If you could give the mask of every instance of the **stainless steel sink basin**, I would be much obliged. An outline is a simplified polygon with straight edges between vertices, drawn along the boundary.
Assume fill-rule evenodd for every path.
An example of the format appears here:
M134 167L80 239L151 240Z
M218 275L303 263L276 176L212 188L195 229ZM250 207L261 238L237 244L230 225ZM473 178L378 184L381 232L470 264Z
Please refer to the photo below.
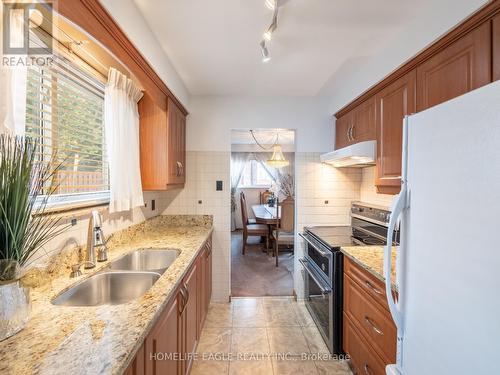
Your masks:
M94 306L106 304L116 305L128 302L141 296L150 289L153 284L158 280L160 274L153 272L127 272L111 271L96 274L76 285L72 287L55 298L52 303L56 305L71 306Z
M140 249L125 255L122 257L110 263L109 268L113 270L149 271L156 272L162 274L175 260L179 256L179 251L174 249Z

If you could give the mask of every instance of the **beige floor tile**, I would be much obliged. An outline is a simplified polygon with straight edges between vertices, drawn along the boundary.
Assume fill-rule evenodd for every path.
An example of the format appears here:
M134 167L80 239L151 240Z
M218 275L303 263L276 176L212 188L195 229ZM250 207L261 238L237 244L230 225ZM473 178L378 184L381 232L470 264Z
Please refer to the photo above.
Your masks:
M273 353L290 353L295 354L310 353L306 340L300 327L274 327L272 328L267 328L268 335L271 351Z
M318 327L312 326L302 327L302 330L308 344L311 353L328 354L329 352L328 348L323 339L320 333L317 328Z
M256 306L254 307L234 307L233 312L233 327L265 327L265 318L264 311L262 306Z
M255 307L262 306L262 299L260 298L232 298L231 302L234 307Z
M341 361L330 360L326 361L314 361L319 375L353 375L349 367L347 361Z
M211 304L205 321L204 327L211 328L217 328L232 327L232 311L233 309L231 304L227 303L219 304Z
M231 350L232 353L270 353L270 349L266 329L264 328L234 328L232 333Z
M300 326L297 316L293 307L291 306L284 307L283 305L268 305L264 307L264 311L266 323L266 327L294 326Z
M197 353L229 353L230 349L231 341L231 328L210 328L208 327L203 329L197 349Z
M230 361L229 372L230 375L273 375L273 369L272 364L270 359L263 359L261 360L256 360L234 361Z
M264 307L270 306L275 307L291 307L291 305L295 303L293 299L288 297L286 298L262 298L262 303Z
M279 360L277 359L273 359L273 365L274 375L317 375L317 370L315 365L313 361L305 361L299 358L295 359L283 359Z
M315 323L306 307L303 303L295 303L293 305L298 321L301 326L315 326Z
M192 375L223 375L228 374L229 370L229 361L200 360L195 361L193 365L192 369L190 373Z

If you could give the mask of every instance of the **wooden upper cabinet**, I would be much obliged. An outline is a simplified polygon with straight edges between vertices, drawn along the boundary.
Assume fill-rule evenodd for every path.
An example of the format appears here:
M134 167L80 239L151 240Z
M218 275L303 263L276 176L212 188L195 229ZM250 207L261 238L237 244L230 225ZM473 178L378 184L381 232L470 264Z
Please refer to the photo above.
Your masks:
M417 111L421 111L456 97L487 84L491 82L491 22L485 22L422 63L417 68Z
M167 184L172 185L185 184L186 162L186 117L173 101L169 97L167 104L167 111L168 115L167 124L168 152L167 150L168 176Z
M349 112L339 118L336 122L336 136L335 149L343 148L349 145L364 141L376 139L376 105L374 98L370 98Z
M335 137L335 149L339 149L348 146L350 143L350 138L348 134L350 130L352 123L352 112L350 112L336 120Z
M376 95L377 111L377 171L375 184L379 193L396 194L400 191L401 164L402 154L402 127L404 116L415 112L415 100L416 72L412 71L388 86Z
M164 97L159 101L146 93L139 103L140 127L140 160L142 183L143 190L165 190L171 187L181 187L185 182L185 174L186 170L185 163L186 117L177 105L170 98Z
M493 41L492 39L493 49L492 51L493 55L493 68L492 66L493 72L493 81L500 80L500 15L497 15L493 20L492 24L493 30L492 29Z
M355 108L354 113L354 120L351 127L350 134L351 143L356 143L364 141L376 139L376 107L375 98L372 97L361 104Z

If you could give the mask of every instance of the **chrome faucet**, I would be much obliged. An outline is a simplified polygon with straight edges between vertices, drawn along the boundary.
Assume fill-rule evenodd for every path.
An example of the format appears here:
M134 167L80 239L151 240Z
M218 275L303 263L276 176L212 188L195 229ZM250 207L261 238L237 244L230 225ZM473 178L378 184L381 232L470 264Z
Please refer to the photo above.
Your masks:
M86 249L84 267L87 269L96 267L96 257L98 262L107 261L107 249L102 228L102 216L97 210L93 210L89 221L88 232L87 245ZM95 256L97 251L97 257Z

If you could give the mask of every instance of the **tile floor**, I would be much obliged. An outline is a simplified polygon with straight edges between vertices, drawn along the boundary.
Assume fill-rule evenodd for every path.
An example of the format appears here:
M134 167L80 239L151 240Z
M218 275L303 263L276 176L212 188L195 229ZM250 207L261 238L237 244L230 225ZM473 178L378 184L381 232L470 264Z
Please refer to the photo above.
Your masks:
M347 362L330 359L328 350L304 305L289 298L264 297L260 298L233 298L231 303L211 303L197 351L199 355L190 374L195 375L214 375L223 374L238 375L242 374L257 375L290 375L295 374L306 375L351 375Z

